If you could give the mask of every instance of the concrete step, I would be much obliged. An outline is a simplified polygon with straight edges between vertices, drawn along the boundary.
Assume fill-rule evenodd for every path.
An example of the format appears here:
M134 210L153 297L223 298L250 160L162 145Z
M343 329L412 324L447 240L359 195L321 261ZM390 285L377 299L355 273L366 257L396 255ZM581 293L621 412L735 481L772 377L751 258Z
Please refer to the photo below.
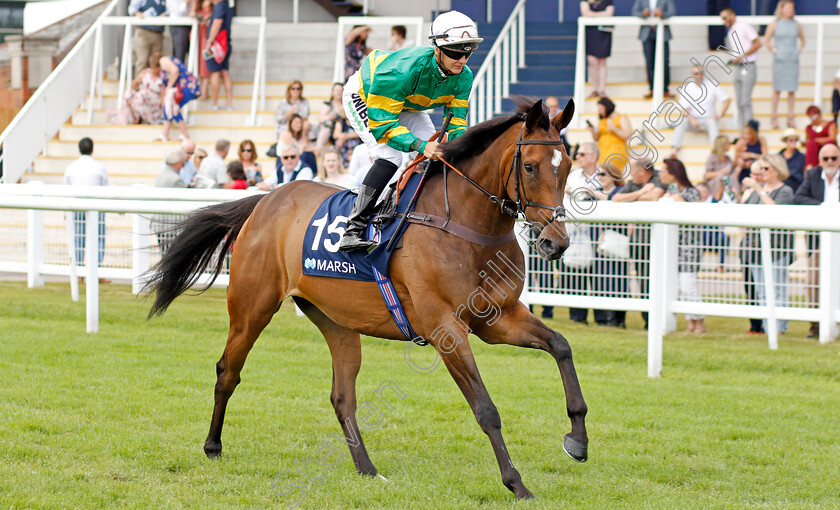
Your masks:
M111 125L102 125L78 126L67 124L59 130L59 140L77 141L86 136L97 142L103 141L122 142L127 140L132 141L153 141L161 132L161 126L138 125L123 127L119 129ZM205 147L214 144L217 139L224 138L236 142L246 139L250 139L256 143L270 144L275 142L275 131L273 125L264 127L222 126L193 126L189 128L190 136Z
M303 84L303 97L307 97L311 101L315 99L326 99L330 95L332 83L330 80L314 80L310 81L302 80ZM266 97L279 100L285 96L286 90L291 80L266 81ZM249 98L253 87L253 80L233 81L233 89L235 95ZM115 80L105 80L103 83L102 92L104 96L116 96L119 88L119 82Z
M246 126L250 119L250 112L246 110L218 111L194 109L189 112L188 130L195 126L228 126ZM258 111L257 126L275 126L275 110ZM76 110L71 117L71 124L82 126L86 124L87 118L87 110ZM93 114L93 125L99 125L107 124L107 110L95 110ZM318 122L319 114L313 112L308 118L311 124ZM117 128L122 128L127 126L113 126Z
M155 142L143 140L139 141L102 141L96 140L94 147L94 155L95 159L106 158L141 159L151 158L162 161L168 153L180 147L180 141L176 140L168 142ZM54 139L47 144L47 151L48 157L69 158L75 158L79 156L77 142L72 140L66 140ZM270 159L265 155L272 142L254 143L256 144L258 161L266 161ZM216 140L195 140L198 148L203 148L211 154ZM245 139L231 139L232 146L230 154L233 158L239 143Z

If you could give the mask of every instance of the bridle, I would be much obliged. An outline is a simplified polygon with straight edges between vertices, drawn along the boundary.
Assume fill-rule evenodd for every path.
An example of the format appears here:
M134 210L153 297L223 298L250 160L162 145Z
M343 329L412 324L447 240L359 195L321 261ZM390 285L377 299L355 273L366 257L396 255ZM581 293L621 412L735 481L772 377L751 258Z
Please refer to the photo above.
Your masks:
M561 140L522 140L525 122L523 122L517 138L515 151L503 190L506 189L512 175L515 175L514 186L514 200L498 198L442 158L441 161L445 164L444 171L444 183L446 179L446 167L450 168L485 195L494 203L498 205L504 213L517 218L521 215L525 219L525 212L528 207L533 207L552 211L551 215L544 225L535 226L533 222L525 221L532 230L540 231L556 220L565 221L566 213L564 206L553 207L529 200L525 192L525 188L522 181L521 145L563 145ZM559 190L559 176L558 167L553 168L556 186ZM449 217L447 199L447 218Z

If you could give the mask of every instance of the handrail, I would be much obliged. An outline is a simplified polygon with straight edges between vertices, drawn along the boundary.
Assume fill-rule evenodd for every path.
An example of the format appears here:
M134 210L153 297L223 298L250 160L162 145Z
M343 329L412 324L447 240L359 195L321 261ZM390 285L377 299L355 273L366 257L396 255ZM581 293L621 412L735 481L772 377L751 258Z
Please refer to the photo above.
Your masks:
M575 70L575 79L574 96L576 104L576 113L573 125L580 129L582 116L585 111L585 27L605 25L620 26L639 26L643 25L656 26L657 34L655 53L654 89L651 103L653 109L663 102L665 85L663 81L664 51L664 26L718 26L723 24L719 16L676 16L665 19L651 17L644 19L633 16L591 17L580 16L578 20L578 31ZM794 19L804 25L813 25L817 26L816 57L814 83L814 104L822 104L823 73L825 25L840 25L840 18L818 15L797 15ZM768 24L775 20L775 16L763 15L761 16L738 16L738 21L754 25ZM707 51L704 47L702 53Z
M71 96L73 89L66 87L53 91L54 85L65 77L72 79L75 74L83 70L81 65L86 61L82 53L88 50L91 40L99 29L103 20L113 12L120 0L112 0L92 26L85 32L76 44L28 100L0 136L0 144L4 152L4 170L1 182L16 182L28 166L46 146L47 142L54 136L75 108L84 99L85 87L81 87L75 96ZM48 122L47 107L51 109L56 108L62 104L71 109L60 121ZM52 100L56 100L56 105L52 105ZM34 115L40 119L33 119ZM40 125L41 129L35 129Z
M415 45L420 46L424 45L423 31L424 19L418 16L404 17L379 17L357 16L342 16L337 19L337 33L333 80L334 83L345 83L345 47L346 27L357 25L388 26L398 25L413 26L416 28L415 39Z
M525 65L525 6L526 0L519 0L513 9L510 16L503 26L498 37L494 42L480 68L475 74L470 96L469 124L473 125L486 120L502 110L501 104L502 98L510 94L510 84L518 81L517 70Z

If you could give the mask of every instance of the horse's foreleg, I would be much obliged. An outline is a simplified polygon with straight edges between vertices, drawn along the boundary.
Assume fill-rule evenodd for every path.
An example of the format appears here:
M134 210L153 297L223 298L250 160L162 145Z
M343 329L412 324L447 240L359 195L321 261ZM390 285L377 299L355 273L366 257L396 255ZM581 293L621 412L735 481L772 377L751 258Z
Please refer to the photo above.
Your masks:
M449 334L435 344L449 372L464 395L473 412L478 423L490 441L500 469L503 484L511 490L517 498L534 498L533 494L526 488L517 469L513 465L501 432L501 421L500 416L481 378L465 333L456 324L446 330ZM459 338L452 337L456 332Z
M360 335L356 332L340 326L307 301L295 297L295 301L301 309L315 324L324 335L331 353L333 373L331 399L336 415L344 433L344 440L348 445L355 467L361 475L377 476L377 470L370 459L362 439L357 421L356 412L357 407L355 383L361 364L361 352Z
M519 302L512 309L501 315L493 325L482 328L475 333L489 344L505 344L544 350L553 356L560 370L566 397L567 412L572 424L572 430L565 438L563 448L570 457L580 462L586 461L588 440L585 424L585 417L587 410L573 362L571 349L566 339L558 332L551 329L529 312L526 306Z
M221 455L222 446L221 435L227 403L235 388L240 383L240 374L247 357L257 338L270 321L281 302L280 296L274 289L265 287L263 292L252 294L245 296L231 284L228 293L228 309L230 317L230 329L224 353L216 366L217 378L214 408L210 429L204 445L204 450L207 456L212 458ZM252 282L255 286L258 282Z

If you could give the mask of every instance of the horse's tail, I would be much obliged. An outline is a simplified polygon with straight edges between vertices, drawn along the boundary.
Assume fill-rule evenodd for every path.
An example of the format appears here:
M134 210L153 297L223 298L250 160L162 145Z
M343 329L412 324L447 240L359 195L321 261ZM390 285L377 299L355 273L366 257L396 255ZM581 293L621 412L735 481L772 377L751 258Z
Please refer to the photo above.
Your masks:
M143 290L156 293L156 297L147 317L163 314L171 303L194 284L212 261L217 247L222 244L221 254L218 258L209 283L197 292L205 292L222 272L226 252L236 239L242 227L255 208L257 204L265 195L257 195L235 201L209 206L198 210L177 225L173 230L179 233L159 262L148 271L149 277Z

